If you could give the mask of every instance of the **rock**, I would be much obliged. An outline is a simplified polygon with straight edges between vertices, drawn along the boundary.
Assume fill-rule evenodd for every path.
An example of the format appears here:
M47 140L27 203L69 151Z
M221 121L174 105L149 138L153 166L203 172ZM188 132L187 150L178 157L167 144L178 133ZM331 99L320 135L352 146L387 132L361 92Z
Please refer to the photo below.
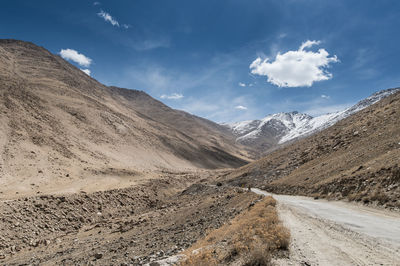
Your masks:
M37 247L39 243L39 241L35 240L32 239L29 244L30 246Z
M93 256L97 259L101 259L103 256L103 254L101 253L97 253Z

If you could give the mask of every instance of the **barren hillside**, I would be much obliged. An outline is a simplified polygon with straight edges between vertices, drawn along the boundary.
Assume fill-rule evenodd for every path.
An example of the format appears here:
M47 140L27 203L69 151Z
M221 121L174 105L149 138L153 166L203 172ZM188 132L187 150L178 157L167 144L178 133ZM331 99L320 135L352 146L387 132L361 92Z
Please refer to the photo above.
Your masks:
M400 93L396 93L365 109L339 122L326 130L278 150L264 158L236 170L225 177L232 184L260 187L269 191L286 194L294 194L320 196L339 199L345 198L351 200L362 201L366 203L374 202L390 207L400 207L400 158Z
M48 191L77 191L81 188L90 184L100 189L134 183L149 170L172 169L185 169L237 167L246 163L247 155L240 147L235 144L233 136L222 127L214 123L168 107L143 92L104 86L64 60L46 50L31 43L13 40L0 40L0 171L1 193L18 190L20 194L26 194Z

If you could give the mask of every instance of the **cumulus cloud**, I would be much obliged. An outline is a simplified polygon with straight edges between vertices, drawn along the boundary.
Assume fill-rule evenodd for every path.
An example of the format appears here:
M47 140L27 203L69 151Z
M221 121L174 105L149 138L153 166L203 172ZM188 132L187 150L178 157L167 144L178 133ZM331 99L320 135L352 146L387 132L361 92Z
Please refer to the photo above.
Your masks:
M320 41L313 41L307 40L295 51L289 51L282 54L278 53L272 62L269 58L263 60L259 57L250 64L251 73L263 76L267 76L269 82L280 87L298 87L305 86L310 87L315 82L324 80L328 80L332 78L332 74L327 71L327 69L331 63L338 62L336 55L329 57L329 53L324 49L322 48L315 52L313 51L306 50L306 48L310 48L315 45L319 45Z
M87 67L89 67L92 61L91 59L82 54L81 54L75 50L71 49L61 49L60 53L61 57L67 60L70 60L77 63L82 66Z
M331 97L327 95L322 94L324 95L321 95L321 98L325 99L329 99Z
M93 3L94 6L102 4L101 3L97 1Z
M88 69L79 69L88 75L90 76L91 75L91 71Z
M238 85L242 87L246 87L246 84L241 82L239 82Z
M119 27L120 27L120 26L119 22L108 13L102 10L101 10L97 15L102 18L107 22L108 22L114 26Z
M242 110L247 110L247 107L240 105L239 105L235 107L235 109Z
M178 100L184 97L182 94L177 93L173 93L169 95L162 94L160 98L163 99Z

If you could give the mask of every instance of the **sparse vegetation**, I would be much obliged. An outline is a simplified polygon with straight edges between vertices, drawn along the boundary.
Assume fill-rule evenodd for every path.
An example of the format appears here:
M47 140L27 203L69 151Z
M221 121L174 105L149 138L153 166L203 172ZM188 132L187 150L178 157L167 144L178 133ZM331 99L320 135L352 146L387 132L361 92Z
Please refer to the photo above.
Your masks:
M270 265L271 257L279 250L284 250L288 249L290 238L290 233L280 222L277 214L276 205L276 201L271 197L267 197L252 206L246 211L240 214L230 222L215 230L209 233L205 238L200 240L184 253L188 258L180 263L182 266L191 265L223 265L230 264L234 262L243 265Z
M273 152L264 158L233 171L217 181L237 186L247 186L256 187L273 193L309 196L334 200L349 200L371 205L377 205L392 209L400 209L400 169L399 165L400 151L400 128L398 124L400 117L400 92L398 92L341 121L321 132L283 147Z

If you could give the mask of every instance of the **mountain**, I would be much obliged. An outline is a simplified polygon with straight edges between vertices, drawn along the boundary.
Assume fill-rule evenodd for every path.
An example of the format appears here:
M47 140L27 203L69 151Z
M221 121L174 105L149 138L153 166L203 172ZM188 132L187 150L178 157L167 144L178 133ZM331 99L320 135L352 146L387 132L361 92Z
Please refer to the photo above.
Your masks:
M2 185L1 194L17 187L20 193L30 193L37 190L68 190L75 191L87 186L96 186L100 189L125 183L137 182L149 171L167 169L183 170L204 168L208 169L243 166L249 159L246 149L235 142L235 138L229 130L217 124L181 111L172 109L141 91L105 86L61 58L40 47L28 42L13 40L0 40L0 181Z
M134 106L134 109L144 115L146 119L150 119L162 124L172 126L176 129L196 140L211 146L215 146L220 149L229 151L233 153L237 152L238 148L235 144L235 137L230 130L223 126L211 121L188 113L180 110L176 110L169 107L142 91L124 89L112 86L110 88L112 91L111 95L120 103L128 106ZM245 154L240 150L241 156L250 156L251 150L247 150L249 151ZM246 148L241 146L242 150Z
M233 171L225 177L226 181L232 184L244 186L256 186L276 193L304 195L337 199L346 199L367 202L376 202L387 207L400 207L400 144L400 90L385 91L390 95L371 105L369 105L383 94L375 94L360 103L353 108L347 109L354 114L319 132L278 149L261 159ZM361 108L359 112L353 112Z
M269 115L260 120L252 120L239 122L231 124L222 124L229 128L236 137L236 141L241 144L256 148L258 150L262 153L276 147L284 137L296 129L305 126L312 120L311 116L305 114L301 114L297 112L293 112L289 113L280 113Z
M375 103L386 97L395 93L400 90L399 88L394 88L380 91L375 93L367 98L344 110L315 117L309 115L296 112L272 114L260 120L253 120L238 122L230 124L222 124L229 128L236 137L237 142L259 149L261 151L266 151L281 144L301 138L322 130L333 125L337 122Z

